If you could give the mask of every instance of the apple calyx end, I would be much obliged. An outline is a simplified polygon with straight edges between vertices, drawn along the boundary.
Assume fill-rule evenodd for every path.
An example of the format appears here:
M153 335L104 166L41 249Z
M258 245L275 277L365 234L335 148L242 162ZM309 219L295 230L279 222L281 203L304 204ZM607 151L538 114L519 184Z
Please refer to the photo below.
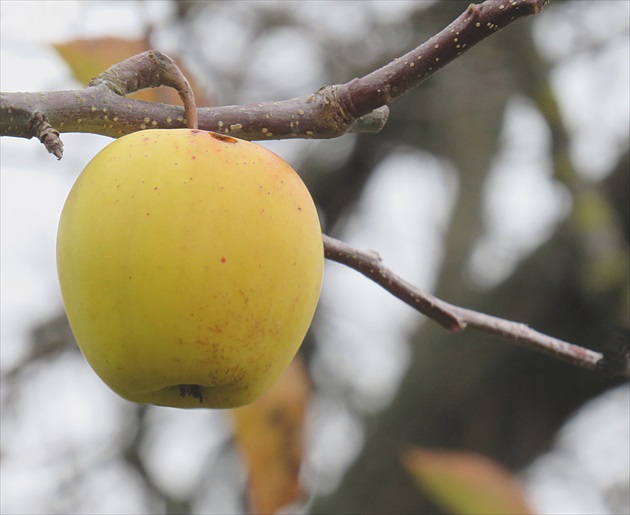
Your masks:
M203 402L203 398L202 389L200 385L192 384L184 384L182 385L178 385L179 393L181 397L191 396L192 397L198 399L201 404Z

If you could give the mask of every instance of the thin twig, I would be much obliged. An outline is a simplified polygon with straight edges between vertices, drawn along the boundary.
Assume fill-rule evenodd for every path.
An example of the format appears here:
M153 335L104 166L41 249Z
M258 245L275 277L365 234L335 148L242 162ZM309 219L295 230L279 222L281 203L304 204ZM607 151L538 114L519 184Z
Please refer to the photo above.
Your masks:
M360 250L324 234L324 249L326 258L354 269L371 279L392 294L419 312L434 320L451 332L457 332L468 327L504 338L586 369L601 369L604 358L603 354L557 339L534 330L523 324L507 320L450 304L418 289L384 266L381 259L375 252Z
M599 369L604 358L603 354L564 341L539 332L522 323L506 320L462 307L452 306L454 310L466 323L468 327L504 338L515 342L539 352L556 357L566 362L588 369Z
M325 257L329 259L346 265L358 271L381 286L393 295L423 314L434 320L451 332L457 332L463 330L466 325L465 321L459 317L450 305L431 295L422 291L406 281L389 269L384 266L379 255L373 251L361 251L341 241L323 234Z

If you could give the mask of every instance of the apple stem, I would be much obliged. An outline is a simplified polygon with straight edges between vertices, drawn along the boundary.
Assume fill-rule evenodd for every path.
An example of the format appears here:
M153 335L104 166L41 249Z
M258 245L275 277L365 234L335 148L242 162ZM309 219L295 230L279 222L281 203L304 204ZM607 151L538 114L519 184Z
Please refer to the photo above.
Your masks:
M186 126L190 129L198 129L198 120L196 104L193 91L189 82L173 59L158 51L153 50L148 52L151 59L163 69L163 74L162 81L163 85L173 87L178 93L184 105L186 117Z

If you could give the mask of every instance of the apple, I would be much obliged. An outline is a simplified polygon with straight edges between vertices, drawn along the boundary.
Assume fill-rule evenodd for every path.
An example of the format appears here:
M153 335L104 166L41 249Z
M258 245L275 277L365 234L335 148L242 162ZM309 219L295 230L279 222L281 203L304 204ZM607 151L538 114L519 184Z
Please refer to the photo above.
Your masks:
M287 367L301 344L313 318L321 287L324 261L321 229L314 201L297 173L276 154L257 144L211 132L191 129L137 131L112 142L91 160L72 187L60 217L57 244L57 267L63 301L73 333L85 358L101 379L115 392L129 401L182 408L231 408L252 402L271 386Z

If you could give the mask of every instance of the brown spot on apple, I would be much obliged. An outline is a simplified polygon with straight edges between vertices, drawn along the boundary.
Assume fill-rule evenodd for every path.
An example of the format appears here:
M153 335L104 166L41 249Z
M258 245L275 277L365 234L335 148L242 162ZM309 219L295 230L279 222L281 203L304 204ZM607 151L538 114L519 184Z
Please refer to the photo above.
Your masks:
M207 134L214 138L220 141L222 141L228 143L238 143L238 140L235 138L217 133L210 131Z

